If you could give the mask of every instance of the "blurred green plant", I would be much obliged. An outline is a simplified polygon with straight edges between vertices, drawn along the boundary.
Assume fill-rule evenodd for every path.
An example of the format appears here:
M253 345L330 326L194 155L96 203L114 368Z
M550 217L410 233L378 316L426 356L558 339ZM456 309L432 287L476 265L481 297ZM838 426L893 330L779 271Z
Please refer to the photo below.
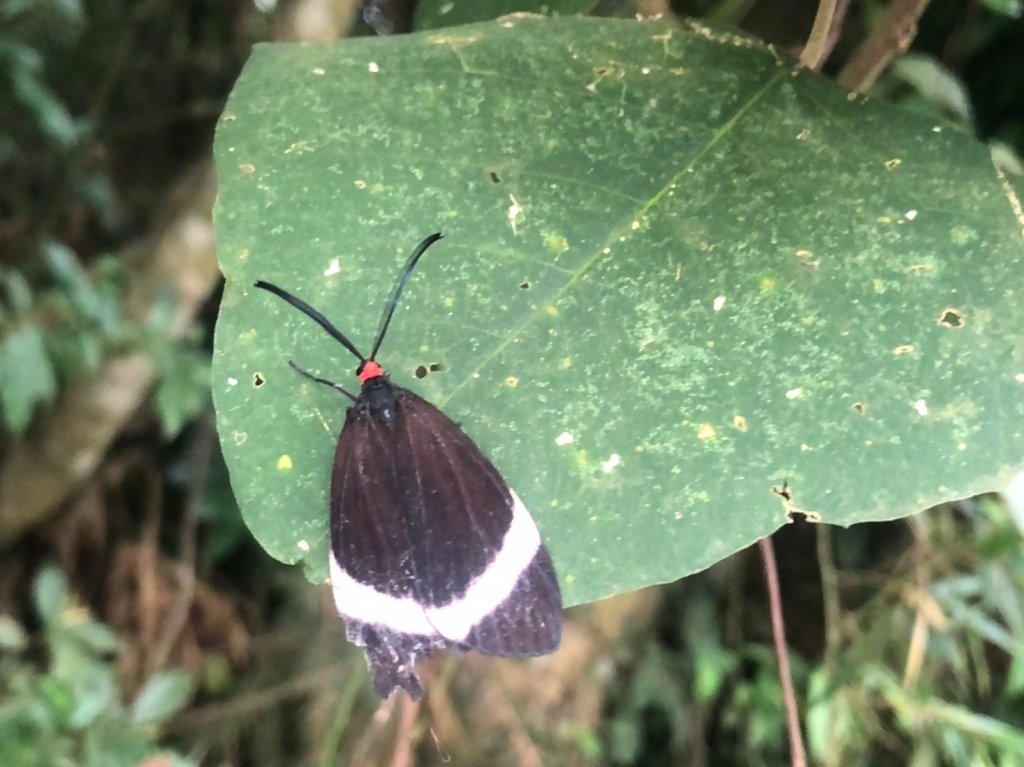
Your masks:
M165 331L171 313L158 302L143 326L125 317L121 310L126 275L116 259L104 256L88 273L70 248L50 240L41 246L46 273L42 289L34 289L20 272L0 267L0 413L4 430L17 437L23 433L38 409L52 402L61 383L66 383L96 370L107 357L140 348L148 351L156 362L159 380L154 403L166 436L173 437L190 418L207 406L209 395L209 354L202 349L200 334L195 332L176 343L168 342Z
M191 699L192 678L184 671L170 670L154 674L130 702L121 701L116 664L119 642L109 627L96 621L71 597L62 574L53 566L42 568L34 583L33 602L42 626L43 648L35 647L24 627L9 616L0 616L0 763L6 767L132 767L147 758L159 755L172 765L190 765L195 763L159 747L159 729ZM47 667L39 670L32 660L44 649Z
M665 763L742 763L751 767L786 764L785 710L775 657L770 646L750 642L734 648L721 637L720 627L725 623L711 591L699 577L688 582L685 594L678 588L670 600L679 599L684 615L674 628L670 642L645 646L619 698L614 702L605 744L607 751L605 763L621 765ZM810 669L795 656L793 672L798 689L806 683Z
M22 274L10 269L0 269L0 408L5 429L16 436L23 432L37 408L52 401L57 392L59 380L74 377L95 369L103 357L104 348L125 339L126 324L120 313L120 269L112 259L102 259L92 276L86 274L73 254L64 246L52 241L43 250L52 288L35 291Z
M188 421L210 406L210 352L202 347L199 332L192 332L180 343L160 343L159 337L154 338L151 347L157 362L159 382L156 390L154 403L164 434L170 438L178 434Z
M812 763L828 767L1024 765L1024 551L1019 530L1002 504L986 499L935 510L910 521L917 535L890 570L851 559L866 546L867 526L831 531L832 549L839 560L835 591L825 588L825 600L835 600L835 638L813 662L794 656L794 681L804 697L801 705ZM697 576L671 597L668 609L676 614L667 633L639 649L611 703L603 743L604 763L620 765L664 763L703 756L692 763L776 765L786 763L785 725L781 691L771 648L753 641L730 642L722 635L729 616L756 610L757 595L746 595L731 611L715 597L707 576ZM804 626L790 624L790 637L800 637Z
M0 216L5 222L0 241L8 240L6 249L14 259L26 262L39 238L56 227L71 212L108 221L116 217L116 201L105 164L94 161L80 162L95 137L96 124L80 101L83 94L74 91L78 75L98 75L97 70L82 59L82 45L87 45L88 15L79 0L40 3L23 0L0 4L0 171L6 180L0 192Z
M895 763L911 765L1024 765L1024 711L1022 704L1022 651L1024 647L1024 551L1019 530L1003 505L989 498L948 507L912 519L916 541L895 572L877 583L875 595L842 618L843 643L811 678L808 700L809 745L820 765L876 765L882 752ZM864 585L865 575L850 570L840 576L840 589Z
M110 356L127 351L145 350L153 356L159 378L154 405L165 434L171 437L208 402L208 352L203 349L201 332L174 346L159 337L168 313L159 305L149 308L150 316L129 321L121 311L129 269L110 253L146 229L154 214L154 195L188 158L205 150L209 129L231 77L224 77L247 51L246 34L235 27L236 18L255 16L211 1L186 6L159 3L91 4L76 0L0 2L0 231L0 432L19 438L39 409L54 400L61 387L97 369Z

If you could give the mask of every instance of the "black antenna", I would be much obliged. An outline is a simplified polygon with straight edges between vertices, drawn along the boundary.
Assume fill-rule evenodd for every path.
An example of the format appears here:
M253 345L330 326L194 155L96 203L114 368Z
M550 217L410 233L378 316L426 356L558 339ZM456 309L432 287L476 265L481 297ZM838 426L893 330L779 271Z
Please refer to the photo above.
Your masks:
M401 293L418 260L431 245L443 237L442 233L434 233L425 238L416 248L409 258L391 296L386 304L371 353L368 359L375 360L383 339L396 307Z
M404 286L417 262L430 245L442 238L442 234L434 233L426 238L418 245L409 258L397 283L386 305L380 321L372 352L369 358L363 355L348 338L321 313L305 302L278 286L261 280L254 283L255 287L266 290L276 295L315 321L329 334L337 340L359 360L360 366L376 357ZM353 399L353 395L338 385L328 380L319 378L290 362L289 364L298 372L310 379L337 389Z
M254 286L268 291L278 296L311 318L348 350L358 358L361 364L367 361L366 357L361 354L351 341L334 326L325 316L303 301L276 285L261 280L256 282Z
M289 366L299 374L317 383L328 386L342 393L348 397L354 402L358 401L358 397L347 390L338 384L328 379L319 377L300 367L292 360L289 360Z

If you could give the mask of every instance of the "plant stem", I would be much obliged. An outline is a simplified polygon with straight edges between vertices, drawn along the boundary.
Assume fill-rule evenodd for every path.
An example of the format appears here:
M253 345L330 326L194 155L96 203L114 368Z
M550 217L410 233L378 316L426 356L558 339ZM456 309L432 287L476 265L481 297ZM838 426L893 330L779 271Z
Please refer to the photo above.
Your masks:
M780 679L783 691L791 756L792 767L806 767L807 762L805 749L800 728L800 724L788 656L783 620L781 599L776 562L771 537L766 537L759 540L759 546L764 564L769 600L773 638L779 670Z

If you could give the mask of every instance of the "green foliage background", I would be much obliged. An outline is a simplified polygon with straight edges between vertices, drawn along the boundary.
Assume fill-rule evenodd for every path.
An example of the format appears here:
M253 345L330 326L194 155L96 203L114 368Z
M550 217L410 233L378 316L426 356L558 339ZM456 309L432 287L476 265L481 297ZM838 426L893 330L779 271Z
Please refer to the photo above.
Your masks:
M611 561L587 562L597 544L628 565L648 543L654 556L637 570L644 580L696 566L702 553L665 565L674 530L737 541L783 522L783 500L769 491L787 481L795 504L832 518L853 497L863 519L1002 482L1019 426L1019 313L1020 224L1008 223L1019 181L996 174L983 148L934 115L953 105L966 133L1024 148L1024 29L1019 2L932 0L918 28L915 60L898 61L872 92L919 115L837 95L824 79L794 74L784 53L803 44L816 4L691 2L680 12L730 20L777 47L691 22L666 41L615 40L581 23L544 36L521 27L441 28L513 9L571 13L589 6L632 19L631 2L422 0L412 25L435 36L256 53L226 132L250 158L220 157L226 193L219 224L241 250L225 258L229 323L245 345L217 382L253 458L246 513L262 540L289 561L303 539L322 570L327 465L346 401L291 374L288 356L349 384L352 360L305 319L246 287L254 276L274 278L315 301L365 346L404 255L435 226L448 234L415 276L382 357L398 379L444 404L500 463L536 512L563 568L609 584ZM263 556L239 518L219 455L209 453L208 340L218 300L210 269L189 287L213 295L185 340L169 340L179 299L168 284L136 300L154 251L136 244L176 210L173 193L193 159L205 167L213 124L254 38L278 35L299 3L187 3L0 1L0 469L47 425L89 429L66 404L130 354L151 360L160 380L92 472L74 477L73 497L25 529L32 541L3 548L0 577L0 765L173 763L392 764L398 757L356 649L318 590ZM886 525L787 525L775 534L797 692L812 761L821 765L1018 764L1023 757L1024 562L1019 525L995 503L969 501ZM744 551L714 568L661 589L634 592L569 614L573 642L536 665L467 658L438 659L429 707L420 708L408 748L419 760L504 765L528 738L542 759L557 764L782 763L787 756L778 672L768 645L759 561ZM888 4L853 3L828 76L832 76ZM175 626L171 604L190 609L169 657L135 628ZM261 392L227 393L236 371L263 374ZM933 324L938 299L961 311L961 329ZM663 452L631 455L618 446L662 435ZM781 394L777 382L816 379ZM655 401L657 416L629 414ZM146 555L132 560L142 532Z

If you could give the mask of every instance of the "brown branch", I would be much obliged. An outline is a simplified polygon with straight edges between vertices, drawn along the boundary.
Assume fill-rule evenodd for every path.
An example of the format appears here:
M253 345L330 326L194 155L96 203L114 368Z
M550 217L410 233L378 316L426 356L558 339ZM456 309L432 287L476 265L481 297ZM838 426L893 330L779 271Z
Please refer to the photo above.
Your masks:
M813 27L800 57L801 65L815 71L819 71L833 49L838 38L849 7L849 0L820 0Z
M759 544L764 565L768 592L773 636L785 706L791 754L791 766L796 767L806 767L807 759L801 732L799 716L789 662L783 622L781 598L776 563L771 537L761 538Z
M879 76L895 57L908 49L917 32L917 22L928 4L928 0L893 0L878 25L854 52L837 77L837 84L848 90L862 93L870 89Z

